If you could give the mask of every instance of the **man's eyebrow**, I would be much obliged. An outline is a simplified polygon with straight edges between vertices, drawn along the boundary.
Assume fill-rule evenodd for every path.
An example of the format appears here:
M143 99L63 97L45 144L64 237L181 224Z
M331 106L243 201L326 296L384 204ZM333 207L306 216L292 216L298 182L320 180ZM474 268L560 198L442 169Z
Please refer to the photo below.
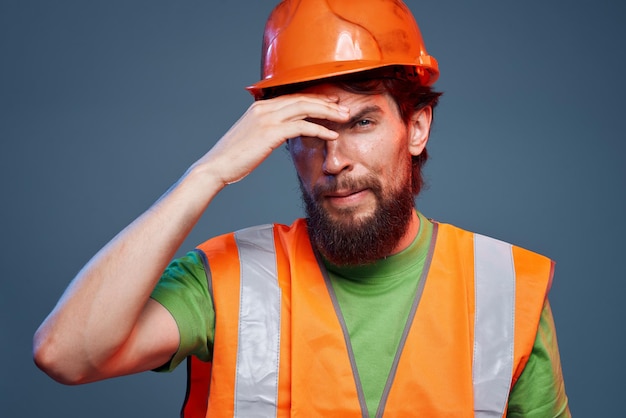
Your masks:
M359 110L355 115L350 118L346 124L351 125L357 122L367 115L371 113L377 113L382 111L382 109L377 105L369 105Z

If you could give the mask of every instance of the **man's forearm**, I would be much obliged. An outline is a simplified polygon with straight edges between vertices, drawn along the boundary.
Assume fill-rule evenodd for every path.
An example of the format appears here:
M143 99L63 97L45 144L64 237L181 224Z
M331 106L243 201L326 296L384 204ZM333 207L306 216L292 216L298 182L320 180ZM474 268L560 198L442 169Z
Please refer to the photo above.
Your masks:
M222 186L205 174L200 166L195 166L150 208L115 237L90 260L74 279L55 308L42 324L35 335L34 347L36 363L57 380L67 383L75 383L91 379L90 374L94 373L114 355L129 337L160 275L213 198Z

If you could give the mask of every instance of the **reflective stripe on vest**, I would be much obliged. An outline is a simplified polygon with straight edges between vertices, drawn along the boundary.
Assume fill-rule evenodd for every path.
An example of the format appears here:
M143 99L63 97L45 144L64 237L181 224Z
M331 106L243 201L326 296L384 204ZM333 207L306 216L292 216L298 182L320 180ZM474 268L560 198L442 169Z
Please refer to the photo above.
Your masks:
M239 231L235 233L235 239L239 253L241 277L240 311L234 400L234 417L274 417L277 413L281 302L281 294L278 284L272 224Z
M239 322L234 411L236 417L258 416L268 417L277 415L277 403L280 335L280 291L277 280L273 227L268 225L239 231L234 235L239 253L241 273L240 318ZM503 416L507 403L513 371L514 321L515 297L515 275L511 245L485 236L474 234L475 284L475 333L473 367L474 402L475 416L483 418Z
M475 418L502 417L505 411L513 373L514 339L515 291L515 272L511 245L482 235L474 234L475 315L474 336L473 377Z

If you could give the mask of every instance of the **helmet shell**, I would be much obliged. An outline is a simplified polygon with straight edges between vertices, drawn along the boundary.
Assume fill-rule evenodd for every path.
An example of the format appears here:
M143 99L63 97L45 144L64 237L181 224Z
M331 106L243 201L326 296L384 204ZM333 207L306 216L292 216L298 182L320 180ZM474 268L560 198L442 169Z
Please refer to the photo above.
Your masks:
M406 75L423 85L432 85L439 76L438 64L434 57L428 55L419 29L413 16L407 6L400 0L283 0L271 13L266 24L262 49L261 80L246 89L258 99L263 95L263 89L342 75L390 66L404 66Z

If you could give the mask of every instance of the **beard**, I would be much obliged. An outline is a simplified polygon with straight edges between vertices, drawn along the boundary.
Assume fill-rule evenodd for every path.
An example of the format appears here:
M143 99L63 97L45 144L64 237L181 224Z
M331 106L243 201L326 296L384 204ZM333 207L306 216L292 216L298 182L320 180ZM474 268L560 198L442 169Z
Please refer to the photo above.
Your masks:
M397 190L384 191L380 182L374 175L366 176L360 179L346 178L339 180L335 177L328 184L314 187L310 196L305 190L300 180L300 186L307 216L308 231L313 246L330 262L339 266L367 265L392 254L397 245L406 232L414 209L414 199L410 177L410 165L405 174L406 179ZM369 187L375 197L376 206L372 214L360 217L357 209L351 208L340 209L334 218L322 205L323 194L342 189L358 190Z

